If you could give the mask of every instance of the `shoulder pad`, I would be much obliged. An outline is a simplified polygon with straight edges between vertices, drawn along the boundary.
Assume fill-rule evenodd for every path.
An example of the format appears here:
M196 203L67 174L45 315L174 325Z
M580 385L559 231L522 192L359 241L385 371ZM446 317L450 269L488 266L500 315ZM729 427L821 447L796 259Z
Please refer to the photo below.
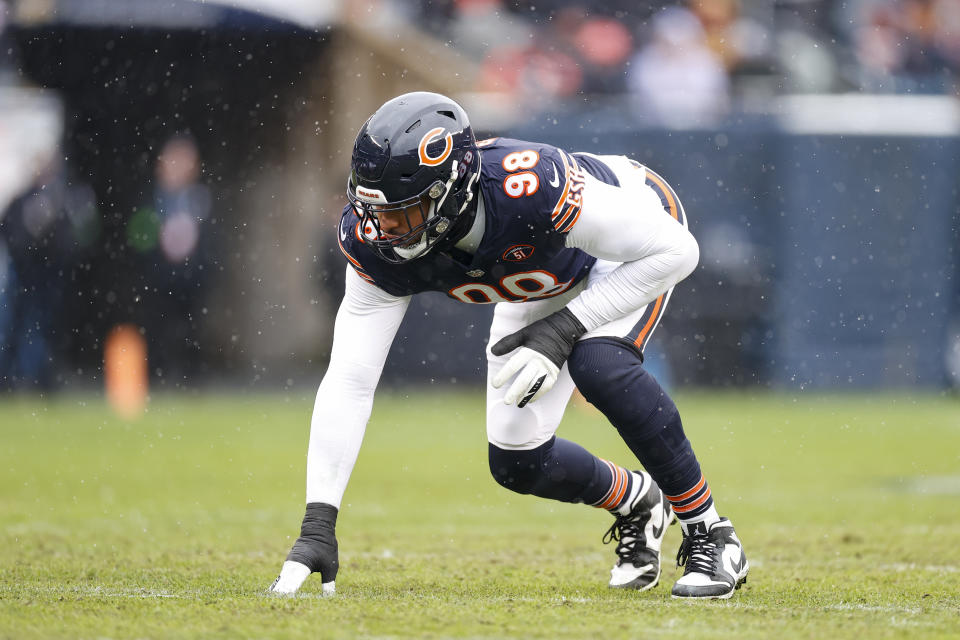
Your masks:
M563 174L552 195L556 196L555 204L551 212L551 220L555 229L562 233L568 233L576 223L579 217L582 205L582 192L585 182L585 178L583 170L573 156L557 148L557 155L562 163L563 169Z
M483 173L488 182L488 187L499 204L510 209L518 206L529 212L547 228L564 233L568 232L577 222L581 206L581 194L584 184L583 170L574 156L548 144L504 138L498 138L481 147L483 158Z

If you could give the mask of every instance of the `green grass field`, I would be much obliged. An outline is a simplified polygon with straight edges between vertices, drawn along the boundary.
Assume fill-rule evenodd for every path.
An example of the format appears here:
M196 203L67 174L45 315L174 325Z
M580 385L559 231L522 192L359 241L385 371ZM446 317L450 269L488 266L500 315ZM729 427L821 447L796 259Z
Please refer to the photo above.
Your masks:
M72 637L615 638L801 637L805 638L960 637L960 401L935 396L681 395L677 402L722 514L733 519L751 562L750 582L728 602L675 602L669 598L680 531L674 526L665 539L664 580L646 595L605 588L614 552L600 540L611 519L595 509L515 495L494 484L487 471L481 395L409 393L379 396L339 521L341 569L335 598L320 598L320 580L312 576L299 598L265 596L299 527L312 392L287 395L155 397L147 416L131 424L113 418L99 399L75 397L3 399L0 409L0 638ZM575 404L559 432L601 455L630 465L631 456L599 414Z

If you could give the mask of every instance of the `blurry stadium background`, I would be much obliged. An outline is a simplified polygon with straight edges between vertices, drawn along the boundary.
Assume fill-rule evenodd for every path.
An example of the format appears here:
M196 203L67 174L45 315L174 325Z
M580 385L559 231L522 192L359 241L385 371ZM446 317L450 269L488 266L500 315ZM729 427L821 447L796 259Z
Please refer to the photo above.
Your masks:
M960 609L960 414L955 390L960 384L960 0L0 0L0 638L98 637L460 637L483 638L709 637L954 638ZM296 600L264 599L302 518L304 465L313 396L324 372L345 268L333 231L342 207L352 140L364 120L386 99L411 90L443 91L464 104L479 136L524 136L580 151L628 154L664 175L680 194L701 249L701 265L678 289L647 353L646 365L673 391L722 513L735 521L751 562L750 583L730 601L694 607L669 600L678 527L666 533L663 586L644 595L605 588L613 551L599 542L610 518L596 510L510 494L488 478L483 422L483 348L492 309L427 294L414 299L395 343L338 523L341 565L336 599L322 600L314 578ZM609 460L633 459L604 417L574 401L561 431Z
M120 325L146 336L151 389L311 387L322 375L345 266L331 230L341 210L352 139L365 118L388 97L414 89L449 93L466 107L479 134L534 138L574 150L629 154L664 175L680 194L702 248L701 266L679 289L647 360L668 385L797 389L947 388L960 382L960 286L958 282L960 141L960 4L953 0L682 0L675 2L537 0L0 0L0 386L9 390L95 390L103 385L105 340ZM482 350L490 308L452 304L439 294L422 296L409 311L384 375L387 384L479 384L483 378Z

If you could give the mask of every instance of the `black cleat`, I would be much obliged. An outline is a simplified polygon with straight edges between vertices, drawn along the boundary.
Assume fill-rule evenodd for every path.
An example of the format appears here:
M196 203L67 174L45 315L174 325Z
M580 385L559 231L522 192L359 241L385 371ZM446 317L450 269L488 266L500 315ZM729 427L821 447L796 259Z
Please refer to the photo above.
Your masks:
M649 475L644 472L634 471L635 476L643 476L644 489L636 499L630 513L625 516L617 515L614 523L606 533L603 540L605 544L617 539L616 551L618 559L611 571L610 587L635 589L642 592L658 585L661 572L661 545L667 529L675 520L672 508L662 492Z
M722 518L707 530L702 524L692 525L690 533L684 535L677 557L677 565L685 567L684 575L676 582L672 590L672 597L680 598L728 599L746 580L749 566L741 544L728 518Z

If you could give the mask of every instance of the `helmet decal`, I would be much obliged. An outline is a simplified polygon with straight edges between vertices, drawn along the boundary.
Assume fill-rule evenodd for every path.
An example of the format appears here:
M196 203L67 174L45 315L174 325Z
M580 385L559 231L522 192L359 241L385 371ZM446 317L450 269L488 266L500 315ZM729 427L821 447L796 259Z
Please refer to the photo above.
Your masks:
M373 203L387 203L388 200L382 191L377 189L371 189L357 186L356 190L356 194L358 198L366 202Z
M427 146L444 134L445 129L441 127L436 127L425 134L421 140L418 146L419 157L421 165L434 166L441 164L448 158L453 148L453 140L450 133L446 133L443 139L445 144L444 149L440 155L435 157L430 156L427 151Z

